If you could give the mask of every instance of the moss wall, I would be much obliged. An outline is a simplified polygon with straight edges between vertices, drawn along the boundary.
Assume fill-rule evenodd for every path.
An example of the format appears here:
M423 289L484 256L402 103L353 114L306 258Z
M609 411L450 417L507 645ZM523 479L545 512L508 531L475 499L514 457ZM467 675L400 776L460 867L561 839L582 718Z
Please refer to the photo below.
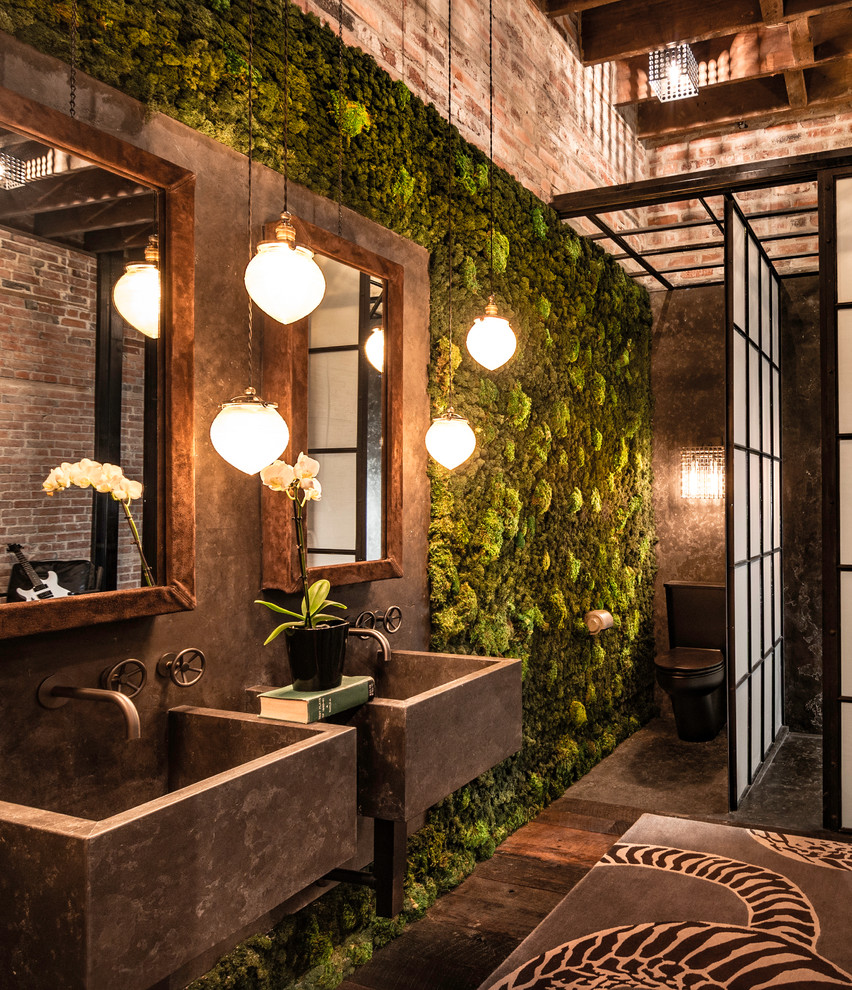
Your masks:
M409 844L408 913L396 922L375 920L369 893L342 887L271 932L248 940L195 987L329 986L470 870L513 830L528 820L648 718L652 701L653 525L650 494L650 314L646 295L594 244L581 240L506 172L494 172L496 301L518 335L518 354L502 371L483 373L460 348L467 326L482 313L488 292L488 164L479 151L457 139L453 156L447 156L447 122L358 50L345 51L343 198L346 205L427 247L432 254L432 394L436 411L443 408L449 361L454 361L456 409L471 418L479 443L472 460L451 474L433 465L429 569L434 649L520 657L524 668L524 745L521 752L437 806ZM247 149L246 111L248 0L82 0L80 67L103 81L239 150ZM335 196L338 99L336 34L291 7L290 175L320 194ZM255 0L255 147L258 160L282 169L282 30L278 0ZM0 4L0 27L46 53L68 60L70 1L9 0ZM592 641L581 619L590 608L607 608L615 615L615 629ZM450 166L455 179L455 250L448 258L446 186ZM452 354L446 344L449 264L454 282Z

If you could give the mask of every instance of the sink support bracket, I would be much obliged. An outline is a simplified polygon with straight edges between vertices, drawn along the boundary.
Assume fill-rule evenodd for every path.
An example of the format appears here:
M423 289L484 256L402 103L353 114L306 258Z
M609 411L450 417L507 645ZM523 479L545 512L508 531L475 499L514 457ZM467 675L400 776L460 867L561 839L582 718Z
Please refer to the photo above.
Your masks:
M374 819L374 862L371 870L333 869L324 876L324 880L350 883L373 888L376 892L376 914L383 917L394 917L402 911L404 900L404 889L403 885L407 860L407 826L405 822Z

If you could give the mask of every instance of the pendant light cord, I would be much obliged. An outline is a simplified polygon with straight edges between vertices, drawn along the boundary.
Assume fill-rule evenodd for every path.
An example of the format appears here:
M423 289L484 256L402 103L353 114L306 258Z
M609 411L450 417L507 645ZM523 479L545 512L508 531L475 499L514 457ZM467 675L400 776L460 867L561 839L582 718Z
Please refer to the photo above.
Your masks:
M452 118L452 0L448 0L448 123L449 127L447 140L448 152L448 177L447 181L448 227L448 335L449 347L448 406L452 409L453 385L453 335L452 312L452 266L454 243L453 210L454 137Z
M338 237L342 237L342 182L343 160L343 118L345 105L343 87L343 45L342 34L343 12L343 1L339 0L338 5L338 212L337 231Z
M69 113L72 119L76 117L77 62L78 54L78 7L77 0L72 0L71 11L70 61L69 84Z
M283 211L287 213L288 205L288 175L289 111L289 0L283 0L284 43L283 47L284 67L284 90L283 94L284 104L284 139L283 143L284 149L284 199Z
M489 179L490 201L490 220L491 224L490 237L490 293L493 303L494 289L494 193L493 124L493 0L489 0Z
M249 262L253 259L252 242L253 208L252 170L253 158L253 26L254 0L250 0L249 7L249 17L248 88L248 218L247 233ZM248 371L249 387L253 388L253 305L250 293L248 299Z

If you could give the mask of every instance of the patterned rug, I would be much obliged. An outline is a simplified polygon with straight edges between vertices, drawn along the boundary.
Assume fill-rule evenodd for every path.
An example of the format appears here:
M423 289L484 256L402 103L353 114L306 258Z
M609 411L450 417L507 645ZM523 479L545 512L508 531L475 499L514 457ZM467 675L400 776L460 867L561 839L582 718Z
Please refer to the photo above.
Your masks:
M515 951L480 990L679 990L761 990L780 987L789 990L827 990L838 987L852 988L852 843L644 815Z

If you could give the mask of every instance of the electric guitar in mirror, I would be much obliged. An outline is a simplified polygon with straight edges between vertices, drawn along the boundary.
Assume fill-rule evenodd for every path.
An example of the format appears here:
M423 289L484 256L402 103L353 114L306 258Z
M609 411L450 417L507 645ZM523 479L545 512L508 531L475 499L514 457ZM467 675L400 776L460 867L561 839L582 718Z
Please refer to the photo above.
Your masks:
M10 580L9 592L10 600L20 600L31 601L65 597L72 594L71 590L61 586L55 570L49 569L43 578L39 575L31 563L23 552L21 544L15 543L9 543L6 548L8 552L14 555L30 584L30 587L14 586L17 584L14 573Z

